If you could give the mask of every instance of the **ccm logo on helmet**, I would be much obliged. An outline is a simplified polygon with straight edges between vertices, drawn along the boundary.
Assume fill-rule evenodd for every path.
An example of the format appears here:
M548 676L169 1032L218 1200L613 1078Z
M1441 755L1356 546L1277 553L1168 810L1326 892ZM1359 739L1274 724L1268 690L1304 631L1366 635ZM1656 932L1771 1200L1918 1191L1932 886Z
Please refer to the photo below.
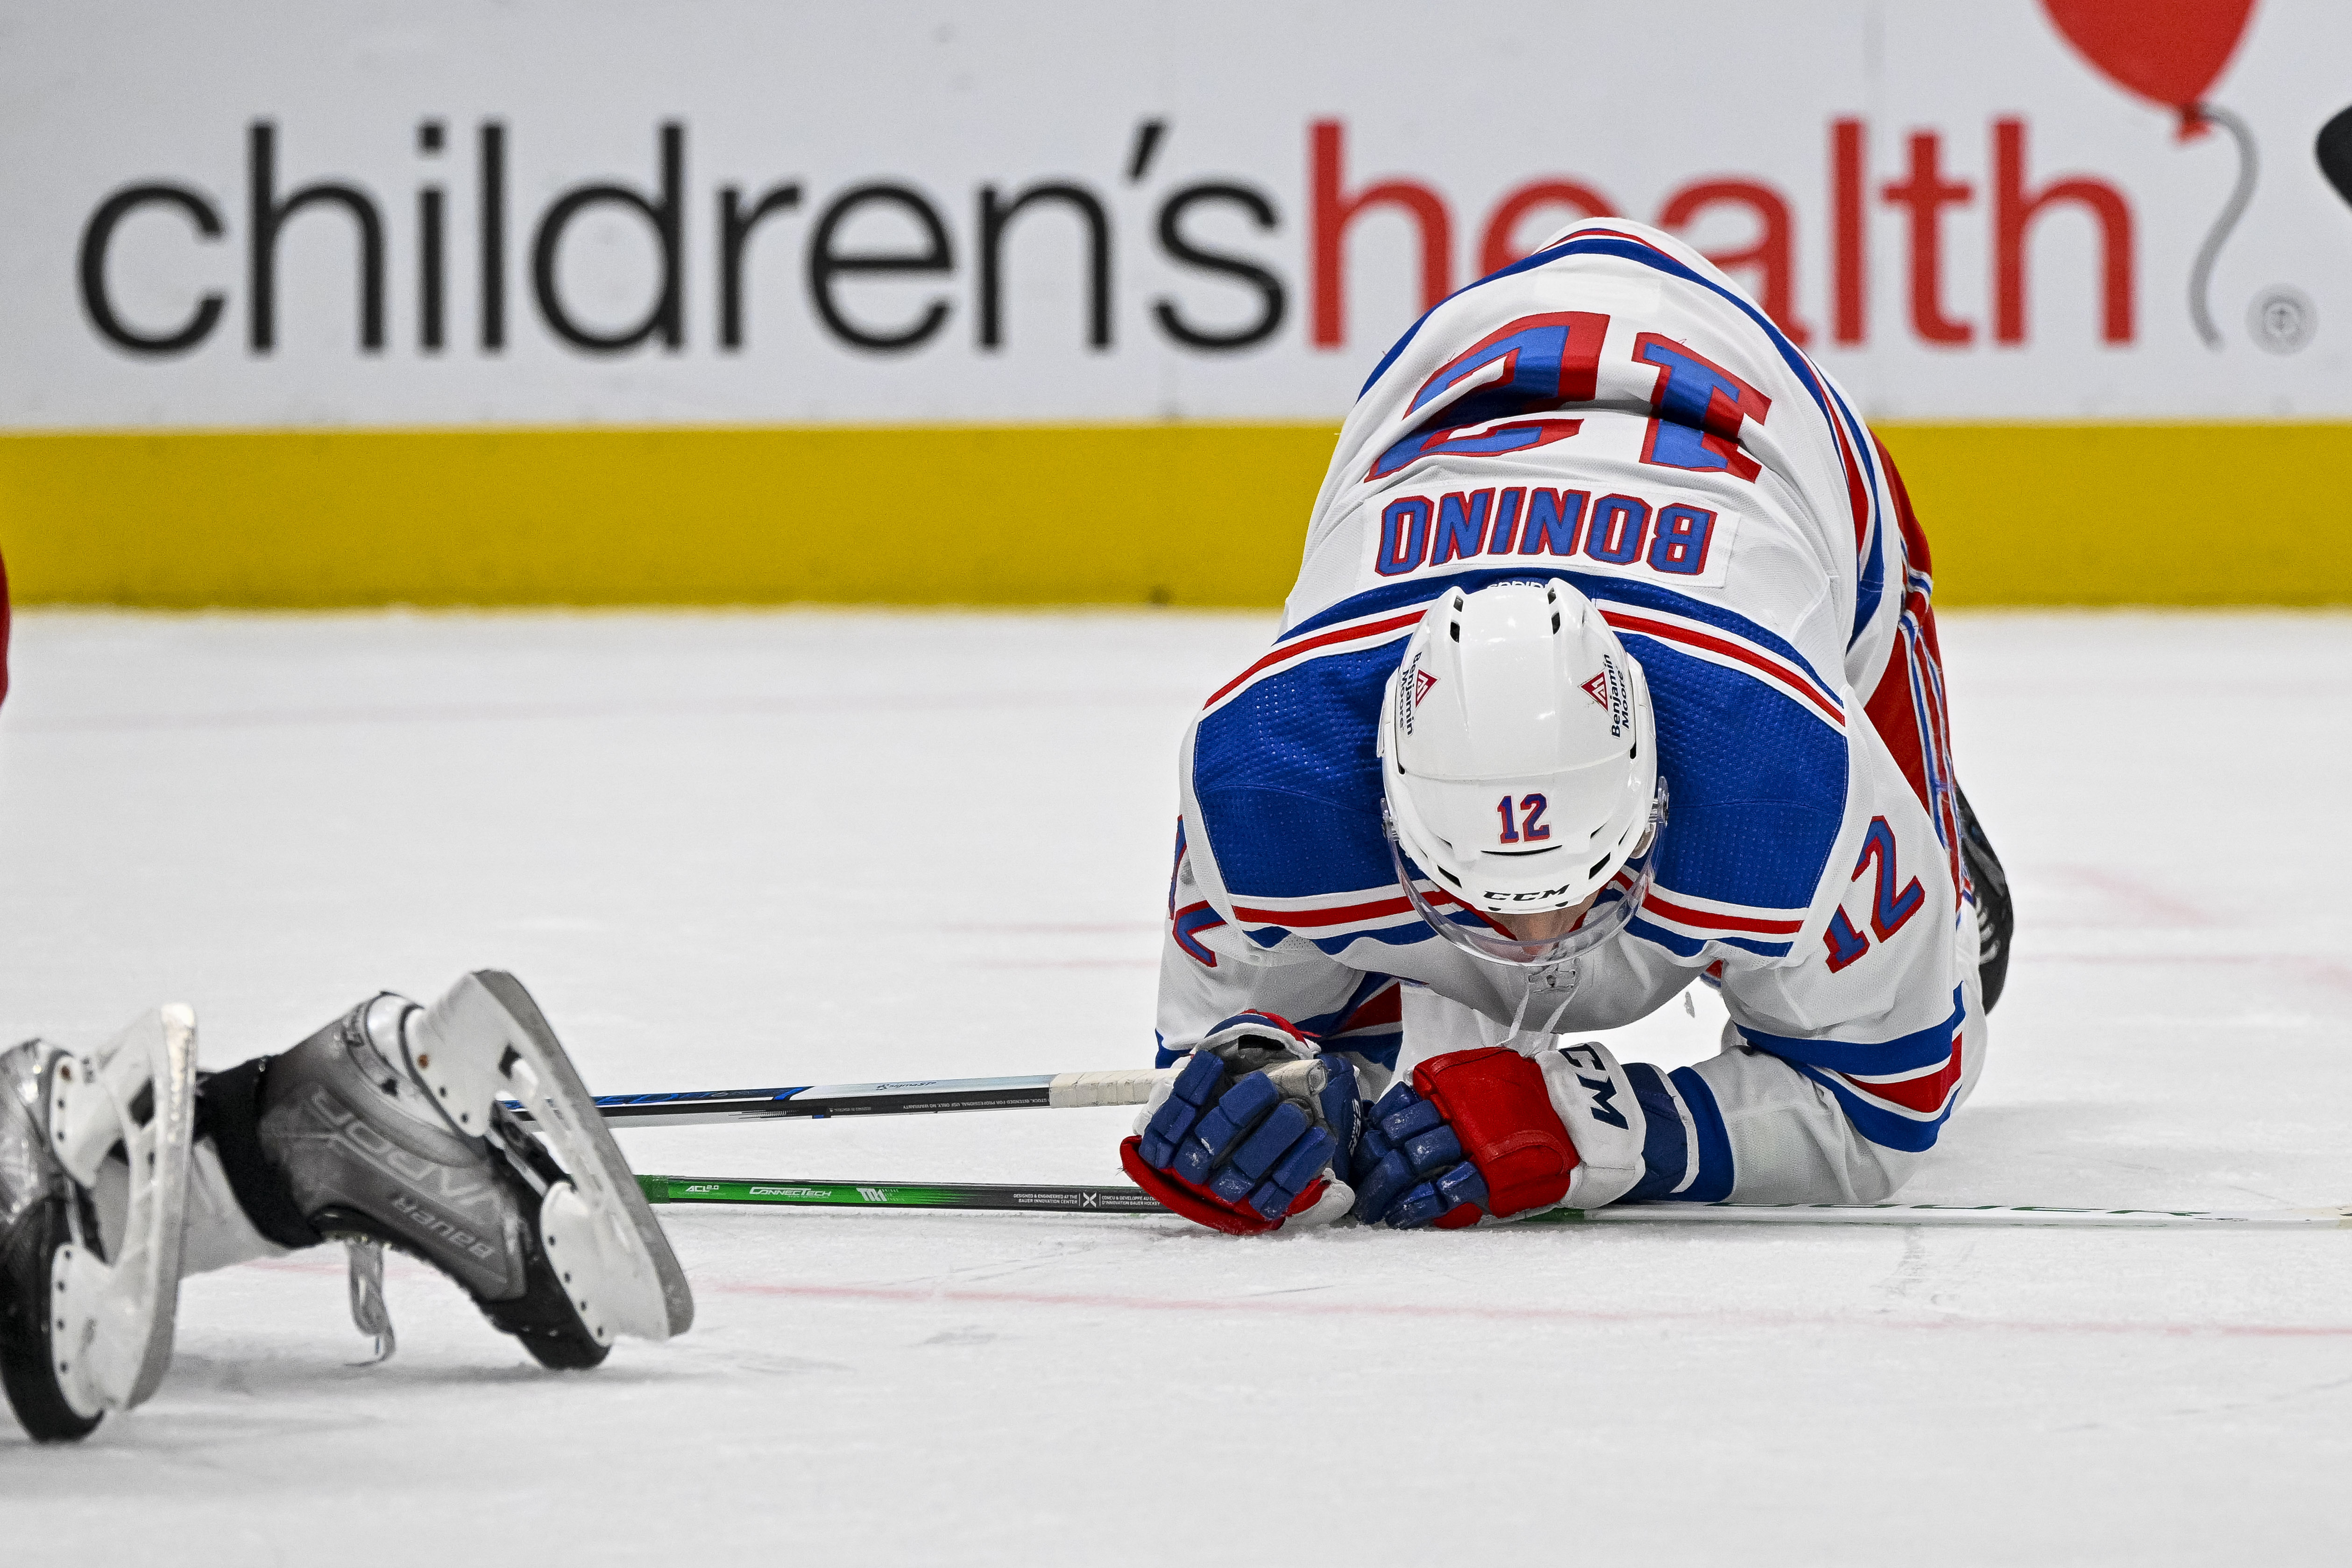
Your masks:
M1483 900L1491 902L1525 902L1559 900L1565 898L1577 884L1570 883L1548 890L1519 892L1486 891L1480 895Z

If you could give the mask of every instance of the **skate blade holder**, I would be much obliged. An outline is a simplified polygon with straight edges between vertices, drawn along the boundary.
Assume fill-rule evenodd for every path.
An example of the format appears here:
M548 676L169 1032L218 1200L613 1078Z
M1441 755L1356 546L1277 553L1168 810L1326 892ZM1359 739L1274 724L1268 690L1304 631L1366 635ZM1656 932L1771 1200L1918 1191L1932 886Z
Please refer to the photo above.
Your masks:
M195 1088L195 1020L192 1009L175 1003L144 1015L93 1054L65 1054L51 1073L48 1121L53 1151L71 1178L85 1189L102 1189L107 1161L120 1148L128 1166L120 1232L112 1246L86 1234L80 1205L70 1208L72 1240L58 1248L51 1264L50 1345L57 1382L68 1406L85 1418L142 1404L154 1393L169 1366L183 1249Z
M691 1292L642 1191L548 1023L521 984L505 972L486 970L467 974L428 1008L406 1015L402 1034L409 1068L457 1132L477 1137L488 1133L493 1107L500 1099L520 1101L569 1177L549 1187L541 1210L541 1242L583 1323L603 1344L618 1333L658 1341L684 1331L692 1322Z

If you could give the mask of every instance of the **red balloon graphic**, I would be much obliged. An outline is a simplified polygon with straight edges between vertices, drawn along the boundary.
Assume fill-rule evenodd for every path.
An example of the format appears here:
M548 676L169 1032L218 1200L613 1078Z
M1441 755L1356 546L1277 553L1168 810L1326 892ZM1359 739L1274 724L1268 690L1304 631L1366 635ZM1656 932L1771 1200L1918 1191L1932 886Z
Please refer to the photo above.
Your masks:
M2197 110L2205 93L2224 68L2242 37L2255 0L2043 0L2044 7L2061 32L2096 68L2127 90L2180 113L2180 137L2202 134L2207 128Z
M2239 175L2232 193L2191 264L2189 298L2192 325L2208 348L2221 349L2223 338L2211 320L2208 297L2211 272L2220 249L2250 202L2256 181L2257 153L2252 129L2239 114L2204 100L2204 95L2227 65L2242 37L2255 0L2043 0L2044 8L2060 31L2095 68L2127 90L2179 113L2179 139L2202 135L2216 123L2231 134L2239 155Z

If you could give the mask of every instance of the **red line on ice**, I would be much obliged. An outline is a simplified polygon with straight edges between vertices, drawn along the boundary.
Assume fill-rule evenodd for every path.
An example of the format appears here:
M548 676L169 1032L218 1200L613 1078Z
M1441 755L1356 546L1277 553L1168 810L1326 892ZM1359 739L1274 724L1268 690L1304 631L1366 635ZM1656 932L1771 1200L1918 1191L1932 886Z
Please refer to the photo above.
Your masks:
M1298 1316L1460 1320L1538 1323L1649 1325L1665 1321L1721 1324L1729 1327L1998 1331L2168 1337L2352 1338L2352 1325L2042 1321L1963 1318L1936 1319L1759 1312L1614 1310L1396 1303L1302 1302L1289 1300L1160 1298L1088 1294L841 1285L799 1285L697 1280L697 1291L854 1301L1013 1305L1166 1312L1258 1312Z

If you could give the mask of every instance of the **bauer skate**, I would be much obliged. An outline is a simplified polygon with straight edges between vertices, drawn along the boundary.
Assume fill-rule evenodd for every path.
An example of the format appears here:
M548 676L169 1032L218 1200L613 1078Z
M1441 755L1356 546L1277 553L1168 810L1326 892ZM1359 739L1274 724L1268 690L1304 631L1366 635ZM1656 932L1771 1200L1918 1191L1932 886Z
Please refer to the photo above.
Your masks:
M692 1321L691 1293L650 1208L557 1039L521 984L500 971L471 973L428 1008L392 994L380 994L286 1053L216 1075L205 1083L207 1128L240 1203L264 1234L283 1246L305 1246L329 1237L390 1246L429 1262L465 1289L489 1320L550 1368L586 1368L603 1362L617 1334L659 1340L685 1331ZM503 1100L526 1106L544 1143L523 1128ZM388 1319L375 1331L388 1350Z
M110 1043L86 1057L36 1039L0 1054L0 1379L19 1421L37 1441L77 1440L96 1428L107 1410L128 1410L153 1394L170 1363L187 1199L195 1086L194 1015L174 1005L142 1016Z

